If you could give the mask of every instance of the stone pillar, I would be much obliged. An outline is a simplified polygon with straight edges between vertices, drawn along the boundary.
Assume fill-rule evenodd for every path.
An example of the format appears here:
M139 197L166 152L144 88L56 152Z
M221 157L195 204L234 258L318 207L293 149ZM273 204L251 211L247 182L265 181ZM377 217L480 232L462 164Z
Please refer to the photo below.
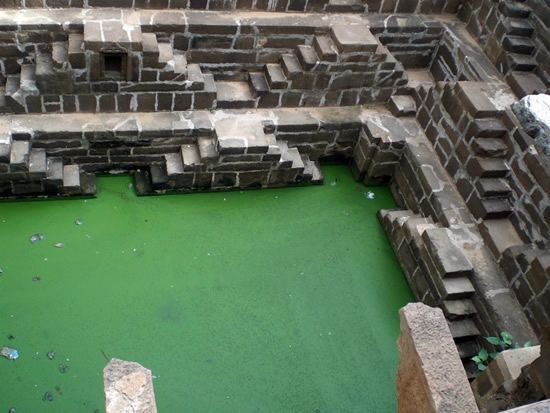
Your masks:
M104 369L103 373L106 413L157 413L156 405L153 387L151 371L136 363L112 358Z
M400 309L401 332L397 343L400 355L400 359L397 374L397 387L398 413L430 413L434 412L457 413L479 413L478 409L458 353L442 310L438 308L433 308L420 303L411 303Z

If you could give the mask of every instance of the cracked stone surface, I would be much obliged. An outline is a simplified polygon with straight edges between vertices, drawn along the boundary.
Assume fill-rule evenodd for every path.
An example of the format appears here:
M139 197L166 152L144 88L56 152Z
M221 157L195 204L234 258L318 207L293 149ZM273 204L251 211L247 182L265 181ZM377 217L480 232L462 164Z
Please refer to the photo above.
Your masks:
M107 413L157 413L151 371L136 363L113 358L104 369L103 374L105 398L105 408Z

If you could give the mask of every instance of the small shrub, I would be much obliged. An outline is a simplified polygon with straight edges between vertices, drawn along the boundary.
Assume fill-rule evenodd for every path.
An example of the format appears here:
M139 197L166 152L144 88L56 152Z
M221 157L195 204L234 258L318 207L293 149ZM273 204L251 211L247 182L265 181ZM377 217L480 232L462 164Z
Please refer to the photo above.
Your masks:
M506 332L501 332L499 336L495 337L494 336L484 337L485 340L496 348L497 348L497 352L489 352L486 348L481 348L477 355L471 358L471 359L476 365L479 371L484 371L487 367L490 360L494 360L498 355L502 351L514 348L529 347L533 344L529 341L521 345L518 343L513 344L513 339L510 333Z

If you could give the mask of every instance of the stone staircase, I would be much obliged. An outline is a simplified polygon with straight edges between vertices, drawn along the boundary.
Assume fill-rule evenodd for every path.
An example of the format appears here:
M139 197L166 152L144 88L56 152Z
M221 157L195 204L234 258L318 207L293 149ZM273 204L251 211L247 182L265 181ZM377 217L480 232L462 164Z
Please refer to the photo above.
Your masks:
M377 214L386 232L416 299L430 306L438 306L443 310L454 340L468 376L471 380L476 376L477 368L470 359L480 350L480 332L476 324L477 313L472 298L476 292L470 279L473 275L474 268L460 248L452 242L451 230L434 223L430 217L424 217L409 210L382 210Z
M287 142L276 139L272 125L264 125L256 121L235 123L231 117L216 123L213 137L199 137L192 143L181 145L179 152L164 154L164 160L136 173L136 188L139 195L145 195L172 192L189 192L207 189L212 190L225 190L235 188L241 189L309 184L322 184L323 177L318 163L309 159L308 155L300 153L297 148L288 146Z
M86 173L80 170L79 166L75 164L65 164L62 157L54 156L48 156L46 149L42 148L33 148L31 142L27 140L14 140L5 145L0 155L0 193L3 198L30 198L54 196L93 196L95 192L95 175Z
M499 3L499 11L505 17L502 23L503 30L505 34L502 38L502 46L505 51L502 62L504 71L507 74L506 78L513 91L520 97L530 94L536 91L544 92L547 88L537 75L535 71L538 65L534 56L536 49L535 44L531 38L535 30L529 18L532 11L526 4L520 2L510 1L503 1Z

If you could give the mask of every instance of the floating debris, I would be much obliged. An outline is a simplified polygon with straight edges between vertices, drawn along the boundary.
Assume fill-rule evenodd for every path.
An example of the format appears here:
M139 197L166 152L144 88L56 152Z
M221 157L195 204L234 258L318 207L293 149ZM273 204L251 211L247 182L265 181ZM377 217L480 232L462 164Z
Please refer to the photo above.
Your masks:
M53 245L57 248L63 248L64 246L64 244L62 243L57 243Z
M82 220L77 218L75 221L75 224L78 225L82 225L83 223L83 221Z
M16 409L14 408L10 408L8 411L8 413L16 413Z
M41 281L41 277L39 276L34 276L32 279L33 282L36 282Z
M29 239L32 244L36 244L38 242L43 240L44 238L43 234L39 233L34 233L36 234L31 235Z
M15 360L19 358L19 355L17 350L9 347L3 347L0 351L0 355L10 360Z
M14 340L16 337L12 334L8 334L7 338L9 339L7 340Z
M58 367L59 372L63 374L67 372L69 370L69 366L65 364L60 364Z
M367 191L369 192L365 192L364 194L366 198L371 200L374 199L375 199L375 193L371 191Z
M333 180L330 184L332 186L336 186L337 184L337 180Z
M53 395L50 391L46 391L48 392L45 392L42 398L43 401L47 401L52 402L54 399Z
M0 268L0 274L1 276L4 272L3 268L1 266Z
M128 189L132 189L133 188L133 184L131 183L128 184Z
M57 354L53 351L49 351L46 355L49 360L53 360L55 358L55 354Z

